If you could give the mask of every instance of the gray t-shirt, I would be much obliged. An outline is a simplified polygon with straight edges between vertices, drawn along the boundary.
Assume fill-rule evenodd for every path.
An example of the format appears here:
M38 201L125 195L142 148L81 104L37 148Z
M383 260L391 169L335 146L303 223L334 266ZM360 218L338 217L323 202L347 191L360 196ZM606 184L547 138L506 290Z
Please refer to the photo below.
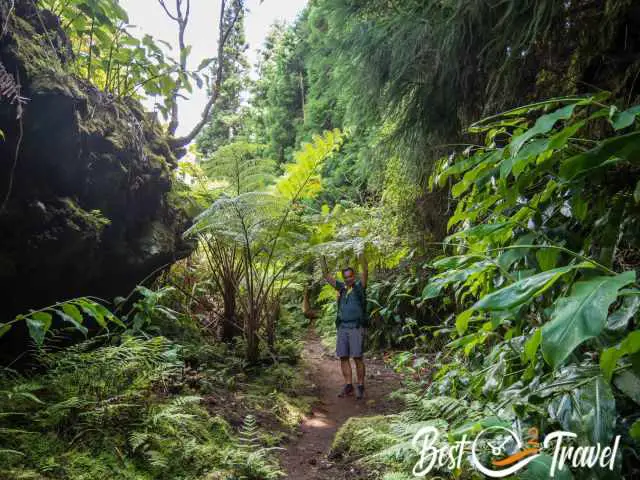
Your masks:
M358 279L350 289L341 281L336 281L336 289L342 292L338 306L339 310L340 326L349 328L354 328L364 317L364 313L359 298L363 298L362 292L363 288L361 283Z

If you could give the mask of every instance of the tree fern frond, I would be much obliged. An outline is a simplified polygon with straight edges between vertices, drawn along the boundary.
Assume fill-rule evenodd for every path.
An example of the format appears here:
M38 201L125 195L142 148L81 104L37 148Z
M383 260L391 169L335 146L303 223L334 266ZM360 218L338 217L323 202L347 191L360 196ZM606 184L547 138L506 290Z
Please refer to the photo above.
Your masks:
M149 440L150 436L147 432L132 432L129 438L129 444L131 448L134 452L144 445Z
M156 450L149 450L145 452L145 453L150 465L158 469L166 469L169 465L169 460L166 455Z

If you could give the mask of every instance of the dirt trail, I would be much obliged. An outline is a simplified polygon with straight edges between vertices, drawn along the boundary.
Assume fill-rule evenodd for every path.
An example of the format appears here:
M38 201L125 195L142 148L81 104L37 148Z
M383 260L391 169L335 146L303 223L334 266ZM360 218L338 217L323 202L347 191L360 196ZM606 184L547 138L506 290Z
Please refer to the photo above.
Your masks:
M366 388L364 400L355 400L354 396L343 398L336 397L343 382L338 361L332 353L325 350L316 334L311 332L306 341L303 357L306 363L306 376L315 396L319 399L311 413L301 424L299 437L288 446L282 457L282 464L289 480L320 480L327 479L336 480L348 477L348 468L327 458L333 438L337 430L348 418L356 416L367 416L397 411L397 404L386 398L390 392L398 388L400 384L398 376L384 366L381 357L365 358L367 370L365 382Z

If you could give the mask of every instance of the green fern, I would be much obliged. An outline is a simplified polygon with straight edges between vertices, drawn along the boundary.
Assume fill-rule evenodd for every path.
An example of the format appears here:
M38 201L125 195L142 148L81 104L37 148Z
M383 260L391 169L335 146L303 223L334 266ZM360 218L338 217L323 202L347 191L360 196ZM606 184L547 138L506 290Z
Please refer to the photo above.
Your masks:
M275 161L261 157L265 146L241 142L235 142L218 148L212 157L205 160L202 164L204 170L211 179L223 182L222 189L235 196L245 193L265 190L267 186L273 183L275 176L276 165Z
M243 424L239 432L239 444L240 448L249 451L254 451L259 448L260 444L259 435L259 429L257 421L254 415L250 414L244 418Z
M386 473L383 477L382 480L413 480L413 477L410 476L405 473L399 472L388 472L390 473Z

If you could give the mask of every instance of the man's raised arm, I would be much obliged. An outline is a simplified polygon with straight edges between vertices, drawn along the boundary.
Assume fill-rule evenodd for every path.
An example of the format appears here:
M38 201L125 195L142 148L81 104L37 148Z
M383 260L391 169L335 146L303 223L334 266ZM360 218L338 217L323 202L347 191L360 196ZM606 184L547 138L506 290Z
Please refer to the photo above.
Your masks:
M336 288L336 280L329 272L329 270L327 264L326 259L323 255L320 262L323 274L323 276L327 282L335 288Z

